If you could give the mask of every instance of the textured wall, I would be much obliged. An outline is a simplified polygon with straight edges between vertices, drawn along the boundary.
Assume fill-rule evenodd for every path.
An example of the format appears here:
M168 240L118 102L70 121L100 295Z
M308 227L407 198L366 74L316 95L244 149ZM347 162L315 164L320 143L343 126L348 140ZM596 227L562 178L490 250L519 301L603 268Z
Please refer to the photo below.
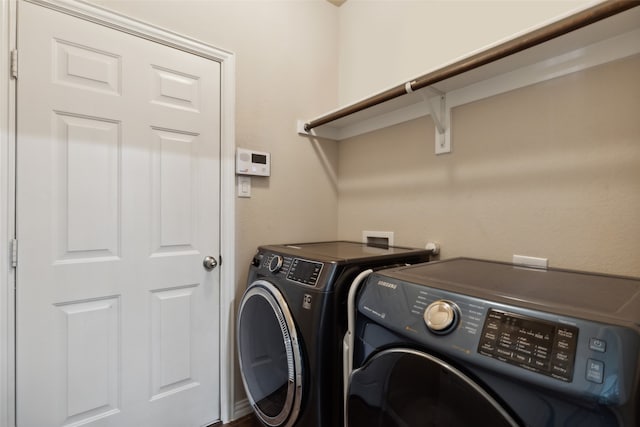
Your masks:
M340 76L339 99L341 104L347 104L407 81L452 62L456 59L524 32L594 3L590 0L543 1L535 0L503 1L486 1L460 0L454 1L376 0L350 0L340 7Z
M397 244L423 246L427 240L436 240L442 243L442 257L469 256L510 261L513 254L547 257L551 266L640 276L640 122L637 116L640 106L640 57L635 57L597 67L458 107L452 113L452 154L437 156L433 154L433 126L430 118L424 118L344 141L340 145L339 192L339 234L341 238L359 238L361 230L393 230Z

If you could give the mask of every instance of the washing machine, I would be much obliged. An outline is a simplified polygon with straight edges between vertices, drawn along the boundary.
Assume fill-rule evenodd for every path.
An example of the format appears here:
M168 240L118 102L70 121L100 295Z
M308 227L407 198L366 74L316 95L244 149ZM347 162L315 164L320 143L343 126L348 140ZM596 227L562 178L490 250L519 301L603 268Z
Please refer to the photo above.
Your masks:
M250 403L256 415L265 426L337 427L343 424L342 338L346 329L346 298L352 279L365 270L429 261L430 250L396 247L378 247L355 242L332 241L328 242L260 246L250 266L247 288L239 305L237 324L238 355L242 380Z
M458 258L374 272L363 282L354 308L352 368L349 374L346 408L349 427L498 426L631 427L640 425L640 280L556 269L536 269L477 259Z

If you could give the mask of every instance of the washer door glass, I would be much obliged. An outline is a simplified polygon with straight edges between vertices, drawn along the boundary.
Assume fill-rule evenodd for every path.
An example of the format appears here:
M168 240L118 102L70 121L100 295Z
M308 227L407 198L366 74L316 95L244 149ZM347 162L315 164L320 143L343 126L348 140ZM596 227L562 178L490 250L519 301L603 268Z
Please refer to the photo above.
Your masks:
M507 426L518 426L511 416L483 389L460 371L433 356L409 349L389 349L376 354L361 368L352 373L349 386L347 406L349 427L424 427L431 426L464 427L478 425L485 425L494 427Z
M238 348L241 374L248 397L257 415L269 426L291 425L299 412L302 386L301 361L301 354L297 338L295 326L287 305L280 292L271 284L261 279L250 285L242 300L238 315Z

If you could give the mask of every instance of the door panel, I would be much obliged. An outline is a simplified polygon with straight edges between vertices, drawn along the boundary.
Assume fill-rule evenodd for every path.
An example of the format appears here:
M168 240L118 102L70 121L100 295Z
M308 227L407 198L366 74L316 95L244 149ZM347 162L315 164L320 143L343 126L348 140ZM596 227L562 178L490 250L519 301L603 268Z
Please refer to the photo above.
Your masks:
M119 176L121 152L120 129L119 123L98 118L84 117L67 113L55 112L52 147L53 155L53 165L52 192L60 196L54 201L54 210L57 251L56 262L89 260L97 258L118 257L119 251L120 220L119 216L120 196Z
M17 273L17 416L19 427L76 425L103 426L202 426L219 419L219 270L206 271L201 264L206 255L219 255L220 67L218 63L36 5L20 1L18 29L20 72L18 81L17 204L17 236L20 243Z
M59 313L57 321L64 337L67 366L66 380L68 389L66 408L69 421L79 421L93 415L104 415L118 411L118 390L120 383L118 376L120 362L118 357L119 353L119 299L114 297L96 300L72 302L58 305Z
M181 252L193 250L195 246L195 227L198 202L197 197L193 192L197 185L197 156L198 136L159 129L154 129L152 152L152 204L152 220L155 226L153 231L154 247L154 255L171 252Z
M151 368L152 400L160 399L165 394L178 392L184 389L197 386L199 382L192 376L193 366L191 347L191 321L193 300L195 292L195 285L179 289L158 290L152 293L151 310L152 321L151 342L152 355Z

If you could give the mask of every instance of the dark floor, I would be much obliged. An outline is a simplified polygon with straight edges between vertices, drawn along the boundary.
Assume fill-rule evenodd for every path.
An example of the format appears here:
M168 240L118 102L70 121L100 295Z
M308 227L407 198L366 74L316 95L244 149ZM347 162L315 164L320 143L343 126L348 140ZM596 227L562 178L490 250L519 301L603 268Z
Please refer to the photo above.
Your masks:
M257 418L252 414L235 421L228 425L230 427L263 427L263 426L257 419Z
M263 427L262 425L253 414L251 414L234 421L228 424L217 423L212 425L208 427Z

